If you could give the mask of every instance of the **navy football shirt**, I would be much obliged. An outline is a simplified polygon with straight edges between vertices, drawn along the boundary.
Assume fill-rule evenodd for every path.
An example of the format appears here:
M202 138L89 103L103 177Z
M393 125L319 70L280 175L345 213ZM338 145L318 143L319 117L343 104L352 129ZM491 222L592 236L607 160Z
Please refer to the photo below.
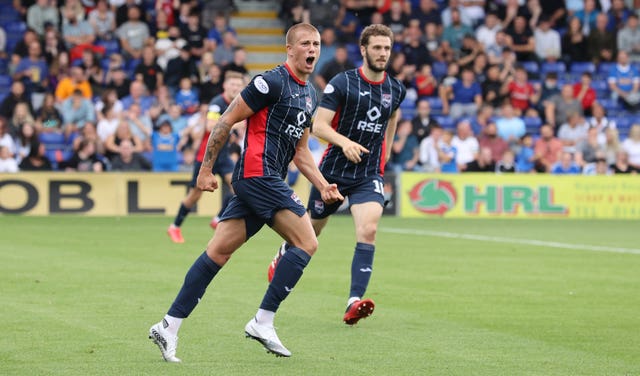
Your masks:
M247 119L247 128L243 153L235 168L233 180L264 176L278 176L284 179L287 173L287 169L295 153L295 149L305 129L310 126L312 117L317 105L317 95L314 87L297 78L286 64L284 64L255 77L252 81L240 94L247 104L255 113Z
M406 89L400 81L386 74L380 82L372 82L365 77L361 67L356 69L345 71L335 76L325 88L324 93L320 106L336 112L332 122L332 127L339 133L358 143L368 149L370 153L362 156L362 161L357 164L350 162L344 155L340 147L330 144L327 148L320 163L320 169L323 174L336 177L355 180L376 174L381 176L384 172L385 140L385 134L389 118L399 106L406 94Z

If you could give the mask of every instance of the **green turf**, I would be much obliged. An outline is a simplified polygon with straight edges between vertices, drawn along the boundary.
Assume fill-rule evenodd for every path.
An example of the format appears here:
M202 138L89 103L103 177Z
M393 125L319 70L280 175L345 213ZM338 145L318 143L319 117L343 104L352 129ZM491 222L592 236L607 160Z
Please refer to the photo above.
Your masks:
M188 218L184 228L187 244L171 245L164 231L171 219L155 217L113 218L4 216L0 218L0 375L443 375L640 375L640 255L565 249L495 242L392 233L393 229L441 231L636 249L640 248L637 223L610 221L526 220L406 220L384 217L378 239L375 269L368 294L378 304L374 316L351 328L340 322L347 295L354 237L350 217L333 218L320 240L320 248L295 291L283 305L276 321L280 337L293 354L288 360L267 355L258 343L243 338L243 326L256 310L266 287L266 268L280 240L266 228L239 251L212 284L199 307L182 327L178 352L183 364L165 364L147 337L148 327L159 320L171 303L189 266L202 251L211 233L206 218Z

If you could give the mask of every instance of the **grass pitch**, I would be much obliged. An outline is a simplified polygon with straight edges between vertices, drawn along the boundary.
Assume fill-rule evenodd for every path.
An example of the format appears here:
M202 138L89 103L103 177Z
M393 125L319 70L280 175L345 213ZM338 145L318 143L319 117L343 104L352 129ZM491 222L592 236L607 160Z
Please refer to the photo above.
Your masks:
M0 375L353 375L640 375L640 249L637 223L612 221L524 220L414 220L383 218L379 235L374 272L367 296L377 301L375 315L350 328L341 322L348 291L350 264L354 242L353 227L350 217L334 217L320 239L320 248L293 294L284 302L276 319L279 336L294 355L287 360L266 354L259 344L244 338L243 326L254 314L266 288L266 268L281 240L266 227L239 251L215 279L201 303L182 327L178 352L183 364L164 364L158 350L147 338L148 327L162 317L177 293L185 273L211 236L207 218L190 217L182 228L187 242L181 245L171 244L165 232L170 218L148 217L109 218L0 216L0 325Z

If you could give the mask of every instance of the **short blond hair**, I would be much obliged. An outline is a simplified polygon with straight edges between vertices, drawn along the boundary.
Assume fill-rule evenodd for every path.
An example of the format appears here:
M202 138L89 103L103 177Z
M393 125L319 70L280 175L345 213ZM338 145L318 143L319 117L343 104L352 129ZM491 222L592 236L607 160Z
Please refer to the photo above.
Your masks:
M289 28L286 34L286 45L293 45L297 40L297 35L298 31L303 30L314 32L320 34L316 27L310 24L306 23L300 23L296 24Z

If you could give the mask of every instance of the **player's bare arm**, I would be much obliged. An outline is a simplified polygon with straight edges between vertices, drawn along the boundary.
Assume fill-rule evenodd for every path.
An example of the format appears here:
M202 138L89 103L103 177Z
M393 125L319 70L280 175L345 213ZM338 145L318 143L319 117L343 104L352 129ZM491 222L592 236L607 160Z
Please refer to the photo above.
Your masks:
M393 142L397 126L397 122L400 117L400 109L394 111L388 121L387 128L385 134L385 141L386 145L385 156L385 163L388 162L391 156L392 147L391 146Z
M313 134L322 139L341 148L346 158L353 163L359 163L361 160L361 155L364 153L369 153L369 150L358 143L351 140L335 131L330 125L332 120L335 115L335 111L330 110L326 108L319 107L313 125Z
M309 129L306 128L296 148L296 153L293 160L296 166L305 177L321 192L322 200L329 204L338 201L345 200L338 190L336 184L329 184L327 180L323 177L316 164L308 145Z
M213 191L218 188L217 180L213 174L212 169L219 153L226 143L233 125L244 120L253 114L253 112L239 95L232 102L213 128L207 142L206 150L199 173L197 183L198 188L204 191Z

